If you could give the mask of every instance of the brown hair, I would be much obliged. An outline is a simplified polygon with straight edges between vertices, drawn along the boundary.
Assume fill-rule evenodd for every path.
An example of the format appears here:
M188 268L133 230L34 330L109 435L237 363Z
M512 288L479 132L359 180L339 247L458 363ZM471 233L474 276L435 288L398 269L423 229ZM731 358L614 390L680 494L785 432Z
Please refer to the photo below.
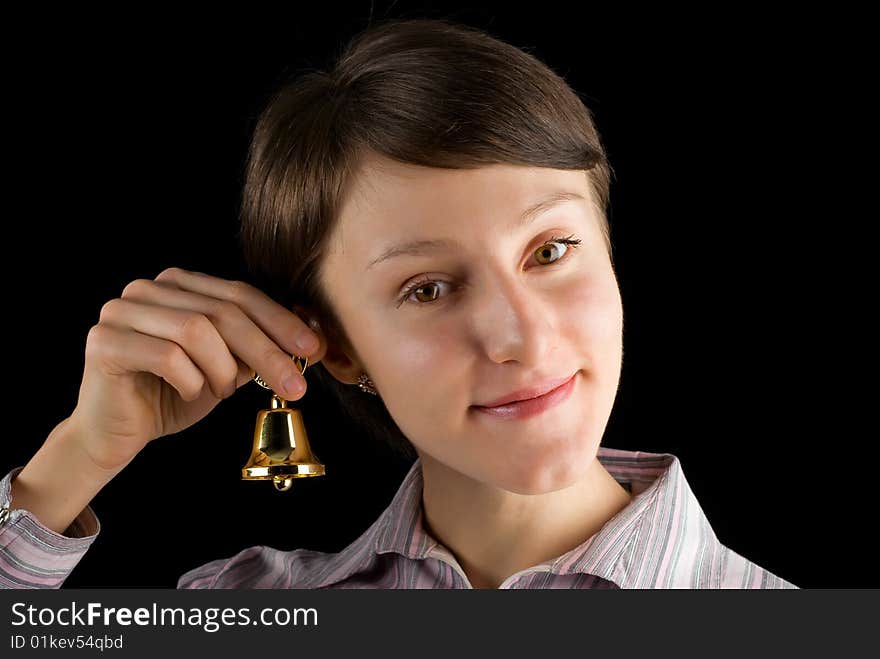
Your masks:
M244 173L240 236L245 262L258 287L290 310L297 303L310 311L331 343L351 351L351 343L321 282L321 263L327 241L337 221L341 196L354 179L362 155L368 149L403 163L440 168L465 169L500 163L585 171L601 221L607 252L612 256L606 211L612 171L589 110L566 82L537 58L480 30L443 19L390 19L375 23L349 41L328 71L307 69L291 76L272 96L256 123ZM346 413L372 436L409 459L416 456L412 445L391 417L381 398L361 391L358 386L340 383L319 362L306 373L341 404Z

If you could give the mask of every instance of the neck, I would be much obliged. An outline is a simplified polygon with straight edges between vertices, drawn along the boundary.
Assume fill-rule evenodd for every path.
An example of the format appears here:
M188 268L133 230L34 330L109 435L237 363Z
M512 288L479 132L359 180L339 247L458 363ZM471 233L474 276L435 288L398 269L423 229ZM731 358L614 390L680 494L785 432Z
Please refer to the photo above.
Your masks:
M512 574L560 556L588 540L631 501L631 496L608 472L597 458L593 459L583 477L572 485L556 491L538 495L517 494L474 479L458 472L427 455L421 454L424 487L422 503L426 530L455 556L474 588L496 588Z

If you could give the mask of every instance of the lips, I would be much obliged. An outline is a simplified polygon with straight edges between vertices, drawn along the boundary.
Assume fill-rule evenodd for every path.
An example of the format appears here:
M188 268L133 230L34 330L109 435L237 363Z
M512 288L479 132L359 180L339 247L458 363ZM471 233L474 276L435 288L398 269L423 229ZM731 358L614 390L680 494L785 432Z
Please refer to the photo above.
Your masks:
M509 393L488 403L474 406L486 408L496 407L510 403L535 398L541 396L565 383L571 379L574 374L570 374L566 376L550 379L544 381L539 384L526 388L517 390Z

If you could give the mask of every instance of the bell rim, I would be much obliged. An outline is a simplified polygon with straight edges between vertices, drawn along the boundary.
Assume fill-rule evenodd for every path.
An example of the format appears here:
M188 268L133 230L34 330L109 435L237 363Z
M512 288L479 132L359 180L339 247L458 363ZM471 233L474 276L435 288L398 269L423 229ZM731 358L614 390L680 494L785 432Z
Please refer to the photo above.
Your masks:
M242 469L242 478L266 480L273 479L277 476L316 476L325 475L325 467L321 464L293 464L291 465L276 465L256 467L246 467Z

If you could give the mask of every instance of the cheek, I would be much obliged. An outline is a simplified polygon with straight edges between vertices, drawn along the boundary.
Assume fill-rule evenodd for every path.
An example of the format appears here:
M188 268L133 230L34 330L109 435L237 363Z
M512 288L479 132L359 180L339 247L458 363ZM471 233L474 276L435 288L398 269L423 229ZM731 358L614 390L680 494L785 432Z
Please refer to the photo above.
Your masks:
M429 422L432 415L443 416L446 406L450 401L437 401L444 390L460 393L461 381L454 372L461 369L461 359L452 356L460 354L461 344L455 333L443 331L435 326L430 331L411 331L404 333L386 335L383 339L384 346L378 354L382 354L382 363L378 366L382 372L382 382L390 390L385 402L395 419L418 418L421 423Z
M622 341L623 318L622 301L617 283L613 276L606 276L588 278L582 285L574 287L573 293L566 299L567 312L562 316L566 333L572 337L575 345L583 346L591 353L597 356L604 354Z
M451 356L459 353L461 349L453 346L453 334L439 331L427 333L416 332L405 336L390 337L381 368L383 372L383 382L389 393L383 398L388 411L403 433L419 448L439 445L447 435L451 417L450 411L468 403L462 397L465 393L460 375L462 360Z

